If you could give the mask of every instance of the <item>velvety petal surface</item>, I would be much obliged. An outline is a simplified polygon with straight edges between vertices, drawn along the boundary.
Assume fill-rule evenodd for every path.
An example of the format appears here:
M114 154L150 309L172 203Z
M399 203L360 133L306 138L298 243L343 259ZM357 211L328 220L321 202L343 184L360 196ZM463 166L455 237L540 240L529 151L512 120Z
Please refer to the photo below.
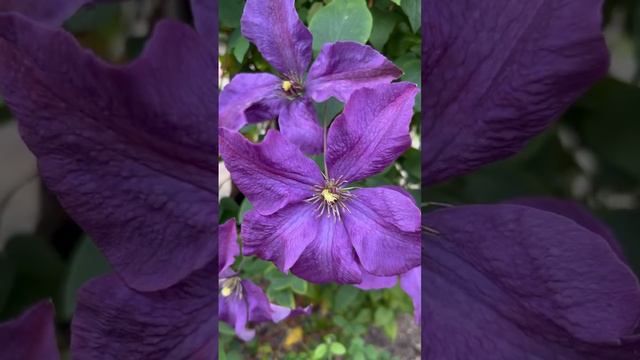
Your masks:
M578 224L587 229L592 231L608 241L612 249L620 258L624 260L624 256L619 243L610 229L601 221L588 212L582 205L575 201L571 200L565 200L548 197L540 198L522 198L509 200L508 203L527 206L555 213L573 220Z
M140 59L125 68L108 65L80 47L70 35L60 30L50 30L18 16L0 15L0 93L19 123L22 138L38 159L40 173L46 184L56 195L65 209L90 235L128 285L143 290L161 289L174 284L205 264L217 250L216 237L217 213L216 104L213 100L217 82L215 58L196 33L184 24L165 21L159 24Z
M96 242L129 285L146 290L162 288L177 282L195 269L203 266L215 251L216 223L216 129L215 124L216 104L209 99L215 92L216 64L199 37L185 25L169 22L160 23L141 59L129 66L120 68L107 65L79 47L71 36L61 31L51 31L19 17L3 15L0 19L0 90L19 123L22 137L38 158L39 169L47 185L58 197L65 208ZM167 51L177 55L166 56Z
M400 280L400 285L403 290L409 295L412 301L414 310L414 318L416 323L420 323L421 319L422 302L421 301L421 283L422 267L419 266L413 269L406 273L401 275Z
M400 155L410 147L411 141L409 133L409 126L413 112L415 96L418 90L414 84L406 83L396 83L385 85L381 85L372 90L368 88L357 90L346 103L343 113L335 119L328 131L327 165L330 177L336 179L341 177L349 182L364 179L381 171L396 160Z
M7 12L16 12L24 15L38 22L50 25L60 25L74 14L79 9L84 5L94 0L0 0L0 13Z
M344 225L341 221L325 215L319 217L315 205L301 202L288 206L270 216L264 216L255 211L248 212L243 223L242 234L245 255L256 255L263 259L273 261L283 273L290 269L294 274L306 280L318 283L330 282L349 283L361 283L361 273L356 255Z
M191 0L190 3L195 26L198 31L210 45L213 48L217 47L218 35L218 8L216 0Z
M247 114L247 110L253 105L259 104L263 107L268 107L259 112L253 111L252 114L276 113L279 109L278 92L280 92L281 80L277 77L271 74L265 73L239 73L231 79L230 83L226 85L220 94L219 101L220 103L218 123L219 127L221 127L233 130L238 130L248 123L252 122L268 120L267 117L252 116Z
M234 262L236 256L240 255L240 249L237 240L236 224L235 219L231 219L220 226L218 244L218 274L219 274L230 268Z
M483 165L506 157L520 150L527 140L541 132L607 71L608 57L601 29L601 16L602 0L569 1L563 0L543 0L521 1L508 0L488 1L463 0L449 1L423 1L423 26L424 32L422 77L425 84L422 101L424 112L422 132L423 156L422 183L430 184L468 172Z
M376 188L363 188L353 191L354 198L345 205L349 207L349 212L343 213L344 225L362 266L369 273L379 276L387 276L398 275L420 265L421 242L420 237L421 224L420 219L420 211L411 198L393 188L380 187Z
M314 161L306 157L297 147L286 140L278 131L270 130L261 144L252 143L239 133L220 129L220 153L230 173L233 181L251 202L257 211L265 215L271 214L288 204L309 198L312 194L312 186L323 183L322 174Z
M310 99L306 98L299 98L287 104L280 113L278 121L282 135L290 142L298 146L303 153L310 154L317 154L322 152L323 144L323 130L318 121L315 109Z
M402 75L402 71L372 47L354 42L337 42L324 45L310 69L305 87L307 94L317 102L323 102L332 96L345 103L354 91L364 87L376 87L377 85L389 83Z
M72 324L72 351L75 359L186 359L207 360L214 359L217 354L217 287L215 286L216 268L215 261L200 269L180 283L170 288L155 292L144 293L135 291L127 287L116 275L109 275L93 279L78 292L78 306Z
M464 358L468 353L490 354L495 358L513 359L524 358L559 359L635 359L638 355L638 337L632 335L637 327L640 314L640 290L637 280L627 266L617 257L605 239L571 220L553 213L519 205L495 205L491 206L467 206L440 210L424 215L424 224L438 231L438 235L425 233L422 265L427 279L422 288L425 299L425 311L423 315L423 355L430 359L447 359Z
M26 310L20 317L1 324L0 325L0 359L5 360L56 360L60 359L54 328L54 308L52 303L48 301L43 301Z
M307 69L312 57L312 35L299 18L294 6L294 0L247 0L241 20L241 26L242 34L250 41L255 44L262 55L273 67L286 76L296 76L301 77Z

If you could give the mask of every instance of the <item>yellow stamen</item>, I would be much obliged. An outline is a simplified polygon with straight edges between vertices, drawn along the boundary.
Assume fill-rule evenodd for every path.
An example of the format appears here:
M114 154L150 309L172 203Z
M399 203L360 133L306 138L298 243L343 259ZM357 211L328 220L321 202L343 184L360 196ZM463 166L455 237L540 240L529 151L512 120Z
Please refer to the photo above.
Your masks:
M232 291L233 290L229 287L223 287L221 291L221 295L222 293L223 297L227 297L231 295Z
M326 202L330 203L330 204L335 202L338 200L338 196L334 194L328 189L323 189L321 193L321 194Z
M286 92L288 92L292 87L292 83L290 81L286 80L282 82L282 89Z

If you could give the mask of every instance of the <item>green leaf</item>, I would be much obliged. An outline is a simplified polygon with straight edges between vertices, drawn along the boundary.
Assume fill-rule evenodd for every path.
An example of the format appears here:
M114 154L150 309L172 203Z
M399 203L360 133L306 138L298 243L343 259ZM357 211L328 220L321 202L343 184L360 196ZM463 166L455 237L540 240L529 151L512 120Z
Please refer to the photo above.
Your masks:
M293 294L290 290L276 290L269 288L267 292L268 297L275 303L279 305L291 308L295 308L295 302Z
M342 285L338 291L335 297L334 304L334 308L342 310L349 306L356 298L359 292L357 288L347 285Z
M232 28L236 28L240 26L240 17L241 17L244 4L244 1L238 0L220 0L219 5L219 22L222 27Z
M12 288L14 283L15 277L15 269L13 263L12 264L4 253L0 252L0 314L4 306L9 297Z
M228 325L227 323L220 321L218 323L218 332L221 334L229 335L231 336L235 336L235 332L233 328Z
M399 17L393 12L383 11L374 7L372 10L373 24L372 31L369 40L374 47L381 51L389 39L389 37L395 27Z
M240 28L236 28L229 37L229 41L228 45L230 49L232 49L233 54L236 59L239 63L242 63L250 45L247 39L243 37L241 33Z
M402 165L409 175L417 179L420 179L421 173L421 153L418 149L410 148L403 156L400 160Z
M323 3L321 2L316 2L312 4L307 14L307 23L310 23L313 17L318 11L324 7Z
M389 323L394 321L394 316L393 311L385 307L378 307L375 312L374 317L374 324L378 326L382 327Z
M412 29L414 33L417 33L421 26L421 4L420 0L402 0L401 7L408 18Z
M75 309L76 301L76 294L78 289L87 281L96 276L110 272L111 268L109 264L98 248L93 243L91 240L85 237L81 240L72 256L70 263L69 268L64 287L62 315L67 319L70 319Z
M397 5L401 5L401 0L390 0Z
M250 202L247 198L244 198L240 207L238 214L238 221L240 224L244 221L244 216L247 212L253 208L252 204Z
M308 290L308 284L306 281L296 277L294 277L292 275L291 288L295 293L302 295L306 295Z
M344 345L342 343L338 342L333 342L332 344L331 342L330 349L331 353L335 355L343 355L346 353L346 349Z
M318 118L321 124L325 124L325 126L340 113L343 112L344 104L335 98L332 97L327 100L323 102L319 103L314 103L314 106L318 115Z
M398 330L397 323L396 321L392 320L392 321L388 323L383 326L383 329L386 335L393 341L396 339Z
M220 220L219 218L220 223L224 223L229 219L236 217L239 210L238 204L231 198L226 197L220 200L219 206L220 216L219 214Z
M364 44L368 40L372 30L373 18L366 4L365 0L334 0L330 3L316 12L309 24L309 29L313 35L313 51L318 52L325 43L332 43L338 41L347 40L359 42Z
M319 344L315 349L313 355L313 359L320 359L324 358L327 352L327 345L325 344Z

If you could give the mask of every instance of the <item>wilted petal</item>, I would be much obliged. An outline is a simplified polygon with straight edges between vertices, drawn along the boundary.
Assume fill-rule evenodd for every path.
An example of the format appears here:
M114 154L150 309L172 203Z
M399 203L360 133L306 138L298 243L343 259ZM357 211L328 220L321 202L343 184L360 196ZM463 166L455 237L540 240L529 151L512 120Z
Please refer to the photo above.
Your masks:
M349 182L364 179L379 172L392 163L405 151L410 147L411 141L409 129L417 87L409 83L394 83L396 84L381 85L374 89L363 89L355 91L346 104L343 113L336 118L329 129L328 136L327 163L330 177L337 179L341 177Z
M344 224L350 239L364 269L371 274L379 276L389 276L401 274L419 265L421 248L420 233L420 211L413 201L405 194L391 188L378 187L380 188L364 188L353 191L354 198L346 204L349 208L348 212L344 214Z
M317 102L321 102L333 97L345 103L354 91L364 87L374 87L381 84L386 84L402 75L402 71L381 54L369 46L364 45L354 42L337 42L324 45L310 69L305 87L307 94Z
M59 25L69 18L80 8L93 0L0 0L0 13L5 12L17 12L26 16L38 22L50 25Z
M231 267L235 260L235 257L240 254L240 249L237 240L236 224L235 219L231 219L220 226L219 230L218 253L218 275Z
M507 203L527 206L555 213L573 220L579 225L599 235L603 238L608 241L612 249L620 258L624 260L624 256L620 245L611 231L607 226L591 214L581 205L577 202L572 200L563 200L547 197L548 198L541 197L539 198L524 198L509 200Z
M4 323L0 324L0 358L10 360L56 360L60 359L54 330L54 308L52 303L48 301L44 301L35 305L29 309L19 317Z
M269 131L261 144L254 144L238 133L220 128L220 154L224 160L234 182L261 214L267 215L275 212L288 204L309 198L312 194L312 185L321 184L323 180L321 172L314 161L304 156L296 146L290 143L278 132L273 130Z
M323 142L323 130L317 119L315 110L312 102L306 98L300 98L287 104L281 112L278 121L282 135L290 142L298 146L300 150L307 154L316 154L322 152Z
M421 319L421 273L422 267L419 266L400 276L400 285L403 290L409 295L412 301L414 309L414 318L416 323L420 323Z
M53 31L16 16L0 15L0 93L18 121L23 140L37 157L40 172L46 184L57 196L65 209L91 236L117 271L129 285L142 290L160 289L174 284L205 264L216 251L217 171L216 100L216 60L200 36L184 24L165 21L159 24L140 59L130 66L116 67L108 65L80 47L70 35L61 30Z
M490 1L461 0L457 1L423 1L423 27L425 31L423 50L423 77L425 84L423 99L424 114L422 131L423 157L422 182L429 184L468 172L487 163L501 159L520 150L527 140L541 132L607 71L607 52L601 29L601 14L602 0L566 1L549 1L543 0L521 1L504 0Z
M115 275L108 275L92 280L78 292L78 306L72 324L72 351L75 359L94 359L98 358L119 359L133 358L146 359L194 359L198 360L213 359L217 351L217 307L216 266L214 261L173 287L160 291L147 293L137 292L129 288ZM202 349L212 350L208 353Z
M190 1L195 26L198 31L213 48L217 47L218 35L218 11L217 2L214 0L192 0Z
M424 243L425 249L422 263L427 281L422 290L427 299L422 323L425 328L423 332L424 356L436 359L447 359L463 357L473 351L491 353L494 358L514 359L532 357L547 359L635 359L633 346L623 344L630 341L640 315L640 291L637 280L627 266L622 263L603 238L573 221L553 213L519 205L497 205L493 206L469 206L439 210L425 215L424 224L438 231L437 235L425 235Z
M312 35L300 20L294 6L294 0L247 0L241 20L241 29L244 36L256 45L258 49L264 57L273 67L283 74L290 76L302 76L310 63L312 55Z
M268 120L263 114L277 114L279 109L279 102L278 93L281 81L276 76L266 73L256 73L254 74L242 73L233 77L230 83L226 85L220 94L220 105L218 117L219 127L235 130L242 128L246 123ZM258 105L262 108L260 112L254 111L247 114L247 110L254 105Z
M241 230L243 242L243 251L245 255L255 255L263 259L271 261L283 272L287 272L298 260L301 254L310 242L318 236L318 227L313 206L305 203L297 203L286 207L271 215L265 217L253 209L245 214Z

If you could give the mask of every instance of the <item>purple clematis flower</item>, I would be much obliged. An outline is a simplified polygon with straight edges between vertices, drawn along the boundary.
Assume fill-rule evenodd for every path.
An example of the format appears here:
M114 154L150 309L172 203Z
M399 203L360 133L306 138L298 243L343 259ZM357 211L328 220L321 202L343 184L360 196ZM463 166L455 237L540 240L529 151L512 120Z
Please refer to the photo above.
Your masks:
M17 12L41 23L51 25L60 25L79 9L86 4L96 1L97 0L0 0L0 13L7 12Z
M407 83L381 85L376 89L363 89L355 91L347 102L343 113L336 118L328 130L325 172L277 131L269 131L261 144L253 144L237 132L220 129L220 152L234 182L253 204L254 209L245 215L242 230L244 253L273 261L282 272L291 271L298 276L313 282L360 283L364 272L379 276L398 275L420 264L420 212L410 195L396 187L354 188L347 185L376 174L395 161L410 145L409 127L417 86Z
M236 257L241 253L237 242L236 225L234 220L229 220L220 227L218 273L218 279L220 290L218 301L218 313L220 320L232 325L238 337L245 341L251 340L255 335L255 330L245 327L250 322L254 323L263 322L279 322L291 315L308 314L311 308L293 310L289 308L270 303L266 295L259 287L249 280L243 279L230 268Z
M56 360L60 359L59 352L57 346L54 327L54 311L53 304L48 301L44 301L35 305L26 311L19 317L0 325L0 357L4 360Z
M237 74L223 90L220 96L219 126L236 131L246 124L262 121L277 117L282 135L306 153L319 153L322 149L322 128L318 122L312 101L322 102L333 96L344 103L355 90L388 83L402 75L402 71L373 48L353 42L338 42L325 45L307 72L312 56L312 35L299 19L294 6L294 0L247 0L241 20L242 34L257 47L267 61L279 72L279 76L266 73Z
M453 359L470 357L512 359L530 358L553 359L640 359L640 335L637 330L640 313L640 289L638 281L622 260L610 232L574 204L555 201L530 199L508 204L451 207L425 213L422 222L428 229L424 235L422 266L424 271L423 354L425 359ZM456 0L445 2L423 1L423 27L426 31L423 52L423 75L425 80L423 131L423 187L464 173L517 152L529 138L541 131L607 71L607 52L601 32L601 1L521 1L509 0L487 1Z

